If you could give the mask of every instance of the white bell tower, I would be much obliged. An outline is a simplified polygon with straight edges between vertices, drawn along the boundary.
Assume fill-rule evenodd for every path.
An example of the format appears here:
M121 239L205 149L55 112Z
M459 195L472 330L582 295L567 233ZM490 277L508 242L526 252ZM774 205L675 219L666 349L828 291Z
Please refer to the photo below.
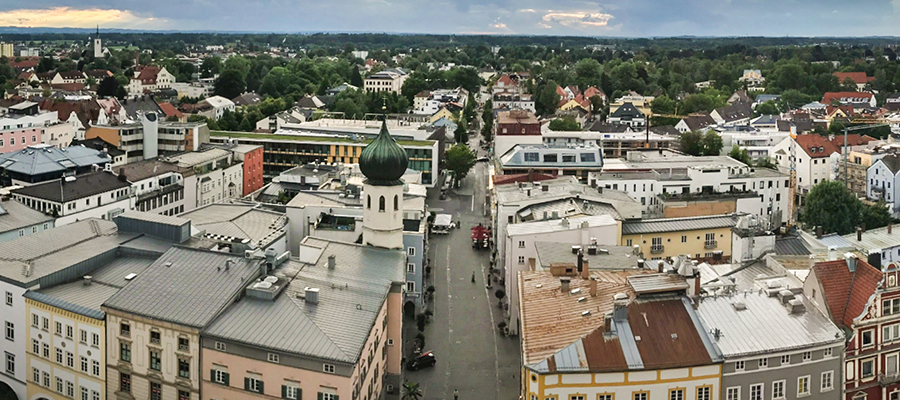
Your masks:
M101 58L103 55L101 39L99 33L99 24L97 27L96 35L93 41L93 53L95 58Z
M403 248L403 200L404 184L402 177L408 167L408 157L405 150L391 137L384 121L377 137L360 154L359 163L360 169L366 177L363 184L363 205L364 209L363 222L363 244L393 249Z

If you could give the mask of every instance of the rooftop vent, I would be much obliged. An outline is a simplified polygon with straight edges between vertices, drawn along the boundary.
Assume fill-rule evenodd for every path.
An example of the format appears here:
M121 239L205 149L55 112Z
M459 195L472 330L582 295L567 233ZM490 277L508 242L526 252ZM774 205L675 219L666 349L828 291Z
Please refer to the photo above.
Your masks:
M746 310L746 306L745 303L741 302L734 302L736 303L732 303L732 305L735 311L741 311Z
M92 282L92 277L91 275L87 275L83 277L83 280L84 286L90 286Z
M792 314L797 314L805 312L806 308L801 298L796 298L788 301L788 308Z
M590 316L591 315L591 311L587 310L589 311L584 311L580 314L584 317Z
M782 303L783 304L787 304L789 301L794 299L794 294L791 290L787 289L786 289L779 291L777 296Z
M131 273L127 275L126 274L125 279L127 281L129 281L135 278L138 275L135 273Z
M319 289L317 288L305 287L305 302L309 304L319 304Z

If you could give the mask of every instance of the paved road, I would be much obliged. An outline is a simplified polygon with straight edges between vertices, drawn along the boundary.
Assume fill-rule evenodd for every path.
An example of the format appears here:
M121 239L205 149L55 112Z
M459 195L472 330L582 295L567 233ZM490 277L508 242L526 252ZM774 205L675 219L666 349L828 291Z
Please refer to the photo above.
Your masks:
M438 361L434 368L405 373L408 382L418 382L423 392L423 400L453 399L453 389L459 389L459 400L514 400L518 398L520 356L518 338L499 335L496 325L503 319L494 294L495 286L490 291L485 287L490 251L472 249L469 229L479 223L488 224L484 214L484 194L487 180L485 163L478 163L473 172L464 180L461 188L455 190L447 200L439 200L436 193L431 194L428 201L429 207L442 209L461 221L461 227L444 236L432 236L429 255L433 263L433 281L436 291L432 306L434 319L426 328L426 350L433 350ZM471 281L474 272L476 283Z

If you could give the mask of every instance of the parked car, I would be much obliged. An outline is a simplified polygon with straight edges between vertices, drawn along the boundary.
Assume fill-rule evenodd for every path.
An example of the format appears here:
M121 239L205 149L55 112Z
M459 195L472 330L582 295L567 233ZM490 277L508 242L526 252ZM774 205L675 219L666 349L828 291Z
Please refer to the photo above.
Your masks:
M427 367L433 367L436 363L436 359L432 351L422 353L418 356L408 361L406 367L407 370L415 371Z

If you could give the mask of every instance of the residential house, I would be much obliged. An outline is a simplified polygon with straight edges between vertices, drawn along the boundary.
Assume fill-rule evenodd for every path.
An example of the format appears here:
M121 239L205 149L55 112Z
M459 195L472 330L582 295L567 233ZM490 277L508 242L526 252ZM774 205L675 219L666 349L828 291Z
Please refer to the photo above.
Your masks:
M679 132L683 133L703 130L709 127L710 129L717 124L716 120L707 113L700 113L698 114L692 114L685 117L678 122L675 127Z
M709 115L718 125L723 126L745 125L749 123L750 119L753 115L753 114L750 102L740 101L724 107L717 108Z
M891 343L895 342L900 335L899 313L894 306L900 306L900 291L897 286L898 269L895 264L878 269L848 252L843 259L819 262L812 267L803 287L805 293L816 308L830 317L835 324L846 331L846 343L843 372L843 395L846 400L873 399L893 399L900 395L900 381L898 371L900 359Z
M876 107L877 103L874 94L865 92L826 92L820 102L827 106L836 104L856 106Z
M114 172L118 178L127 181L130 185L130 191L134 199L134 209L138 211L173 216L194 209L196 205L196 198L198 177L192 169L180 167L176 164L155 159L150 159L127 164L114 169Z
M226 111L231 112L235 112L235 105L232 101L221 96L213 96L205 99L198 103L198 105L201 109L199 114L214 120L218 120L223 116Z
M151 66L143 66L139 65L134 68L134 75L126 88L129 94L143 94L147 92L153 92L165 88L171 88L173 83L175 83L175 77L167 71L165 67Z
M359 88L355 86L345 82L335 87L327 89L325 95L328 96L336 96L345 90L350 89L354 90L358 90Z
M305 117L296 108L289 111L282 111L270 116L263 118L256 122L256 129L262 131L275 132L285 127L285 124L299 124L305 122Z
M166 121L174 120L176 122L187 122L186 116L170 103L164 102L159 102L158 105Z
M131 196L129 183L120 179L108 171L99 171L76 176L70 176L60 179L41 183L13 190L12 197L31 208L57 217L56 226L64 225L89 218L111 219L117 215L133 209L134 205L134 200Z
M868 176L868 168L877 160L890 154L895 154L900 146L889 144L877 144L871 143L864 148L851 149L847 158L847 166L841 165L839 175L844 177L844 167L847 170L846 175L848 178L848 188L856 195L862 197L867 196Z
M527 173L531 171L556 175L573 175L586 182L589 172L598 171L603 168L603 157L600 146L584 146L576 148L540 144L538 145L515 145L498 159L499 169L498 174L514 174Z
M649 274L621 272L589 271L584 268L582 277L557 276L548 272L523 272L516 283L520 289L521 313L522 384L520 395L528 399L628 399L639 400L662 399L717 399L721 389L722 372L721 357L702 327L691 302L686 296L696 278L667 273Z
M736 90L728 99L726 104L731 105L741 102L746 103L751 103L752 101L745 91L741 90Z
M409 75L405 70L398 68L391 68L368 76L364 80L364 88L366 91L385 92L399 93L405 81Z
M896 217L900 216L900 212L898 198L900 194L900 165L900 157L892 154L883 157L874 162L871 166L866 169L866 196L869 200L876 201L885 201L890 209L892 216Z
M630 102L626 102L608 115L607 121L612 124L616 124L627 125L633 128L641 128L645 126L647 122L645 114L640 111Z
M509 111L499 111L497 115L495 133L494 154L504 154L517 144L527 145L530 144L539 144L542 142L541 135L541 124L533 113L526 110L511 110Z
M243 298L231 305L201 333L202 389L203 399L237 396L248 399L286 398L291 399L314 398L328 399L349 398L399 398L401 359L403 355L401 294L404 286L403 274L405 258L402 252L310 237L302 240L299 258L275 262L276 267L264 281L249 281ZM293 332L288 339L278 333L280 329ZM328 286L358 289L333 291Z
M755 109L759 105L765 103L769 101L776 101L780 100L781 96L774 94L761 94L756 96L751 106Z
M834 167L840 156L840 150L830 141L825 137L815 134L804 134L794 137L787 137L770 150L770 159L775 162L781 172L790 173L791 164L790 159L795 156L794 168L796 168L797 186L803 194L807 193L813 186L824 180L833 179Z
M654 96L644 96L632 91L627 94L617 99L609 104L609 114L614 113L620 107L626 103L630 103L644 115L652 115L650 105L655 98Z
M234 103L236 109L239 109L245 106L255 105L262 102L262 97L254 92L246 92L230 100Z
M238 300L247 285L270 270L265 257L237 256L229 253L180 247L173 247L156 260L126 286L103 303L101 309L106 315L106 377L108 398L157 398L187 400L199 400L203 376L208 370L201 370L201 331L230 305ZM155 298L152 302L145 301L149 297Z
M413 99L413 109L416 110L424 109L427 101L431 99L431 92L427 90L423 90L415 95Z
M657 260L686 254L697 260L704 260L715 263L729 260L731 256L732 236L732 228L736 227L737 217L732 215L711 215L698 217L650 219L630 221L623 221L621 237L619 245L638 248L642 257L653 260Z
M185 204L185 209L188 210L228 199L237 199L243 196L243 164L232 151L216 148L205 149L201 148L197 151L183 153L167 157L165 161L173 163L183 168L193 169L197 178L195 193L186 196L188 200L195 199L195 204Z
M746 69L738 80L741 82L745 82L748 86L750 88L761 86L765 81L765 79L762 75L760 70L756 69Z

